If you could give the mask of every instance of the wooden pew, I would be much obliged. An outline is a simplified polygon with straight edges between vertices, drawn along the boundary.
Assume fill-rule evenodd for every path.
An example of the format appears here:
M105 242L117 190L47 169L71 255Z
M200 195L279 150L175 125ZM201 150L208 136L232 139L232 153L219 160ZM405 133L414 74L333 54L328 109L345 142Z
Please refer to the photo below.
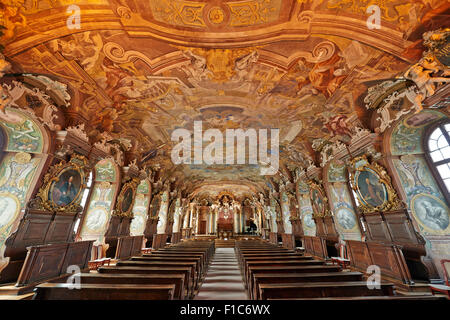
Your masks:
M134 275L141 274L148 275L154 274L173 275L180 274L184 276L184 280L186 293L186 296L192 298L194 293L194 285L192 282L191 272L191 268L187 267L149 267L115 266L111 266L105 267L99 267L98 272L101 274L130 274Z
M158 284L174 284L175 286L174 296L173 298L177 300L185 300L185 274L181 273L173 274L153 273L143 274L126 274L104 273L80 273L80 283L85 284L131 284L135 285Z
M323 273L337 272L341 271L341 267L334 265L311 265L309 266L276 266L278 267L270 266L253 266L249 267L249 279L251 279L247 282L247 286L250 293L252 291L255 285L254 282L254 275L262 273L320 273L325 272Z
M332 297L373 296L388 296L394 294L393 283L383 283L380 285L380 289L368 289L366 281L355 281L357 282L348 281L344 282L317 282L295 283L291 283L275 284L271 283L259 284L259 297L263 300L275 298L309 298Z
M35 289L35 294L32 300L173 300L175 289L175 284L158 285L112 284L79 284L80 288L72 288L75 284L63 283L45 283L38 285Z
M162 260L154 261L132 261L126 260L128 261L118 261L116 266L124 266L147 267L162 267L160 268L169 267L189 267L191 270L190 275L193 281L194 288L198 289L198 280L199 280L196 268L197 265L196 262L184 262L166 261Z
M253 274L253 290L249 293L252 299L259 300L262 298L258 296L259 290L259 284L274 283L278 284L283 283L292 283L315 282L330 282L353 281L361 281L363 277L363 274L359 272L322 272L320 273L263 273Z
M178 262L194 262L196 271L200 276L203 275L204 271L202 263L200 258L192 257L169 256L160 256L154 255L156 256L137 256L131 257L130 261L156 261L161 262L159 261Z
M244 271L244 277L248 283L250 279L248 269L252 266L268 266L272 267L283 266L299 266L324 265L324 262L320 260L311 260L307 259L309 260L261 260L251 261L245 262Z

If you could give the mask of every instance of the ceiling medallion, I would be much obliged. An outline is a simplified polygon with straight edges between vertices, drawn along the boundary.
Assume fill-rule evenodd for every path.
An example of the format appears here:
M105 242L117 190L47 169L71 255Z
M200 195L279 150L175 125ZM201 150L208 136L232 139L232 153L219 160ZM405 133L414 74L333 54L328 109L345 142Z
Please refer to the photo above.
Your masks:
M221 8L217 7L213 7L209 12L209 21L214 24L221 24L224 20L224 16L225 16L224 12Z

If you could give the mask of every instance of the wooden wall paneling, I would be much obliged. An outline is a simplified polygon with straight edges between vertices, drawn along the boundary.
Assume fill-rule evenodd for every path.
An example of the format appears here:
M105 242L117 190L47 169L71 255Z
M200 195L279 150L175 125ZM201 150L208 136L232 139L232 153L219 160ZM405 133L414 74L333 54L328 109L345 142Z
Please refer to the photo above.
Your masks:
M281 233L282 241L282 246L289 249L293 249L295 248L295 244L294 235L292 234L283 233L282 235Z
M375 243L368 242L367 244L369 251L373 264L379 266L381 271L381 276L386 276L394 278L399 280L405 283L411 283L411 278L402 253L400 249L396 246L391 244L387 244Z
M371 256L369 253L369 249L366 242L351 240L347 240L346 243L348 248L348 252L350 259L350 264L355 267L365 272L367 269L367 267L373 264L372 261Z
M391 242L391 237L389 231L383 218L378 212L374 213L364 214L363 217L367 227L367 231L368 241L376 241L385 243L387 242Z

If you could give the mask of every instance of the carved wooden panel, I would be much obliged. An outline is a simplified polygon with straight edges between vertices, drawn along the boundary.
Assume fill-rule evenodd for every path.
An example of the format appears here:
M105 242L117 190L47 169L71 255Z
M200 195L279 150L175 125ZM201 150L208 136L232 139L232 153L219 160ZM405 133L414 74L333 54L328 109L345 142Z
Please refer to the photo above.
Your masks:
M321 236L325 237L326 235L325 225L324 222L323 218L319 218L321 217L317 218L314 218L314 219L316 226L316 234L317 236Z
M55 215L54 219L50 225L46 236L45 243L49 243L68 242L73 241L75 219L76 215Z
M339 235L337 231L335 226L333 217L329 216L327 216L323 218L324 226L325 226L325 230L327 237L327 238L336 239L337 239Z
M304 236L303 239L303 245L305 249L305 252L313 254L314 252L313 244L312 243L312 237L308 236Z
M409 283L411 279L403 256L400 251L396 246L387 244L371 243L367 243L372 261L376 265L380 267L381 271L381 275L383 275L398 279L406 283Z
M391 238L388 230L386 224L379 213L375 213L371 214L365 214L364 217L367 227L368 241L391 242Z
M347 240L346 242L348 249L348 253L351 261L351 265L362 270L366 270L368 266L373 264L370 256L368 247L366 242Z
M282 246L289 249L294 249L295 247L295 243L294 236L293 234L289 234L283 233L282 235L281 233L282 241Z
M388 230L389 230L393 242L401 244L408 244L414 246L422 246L414 230L414 228L411 222L407 216L407 210L401 211L385 213L384 216Z
M57 277L67 273L67 267L71 265L78 265L82 269L86 268L88 258L92 247L93 241L81 241L83 242L54 244L39 246L30 247L22 269L17 282L16 286L21 286Z
M123 217L120 222L119 226L118 227L117 236L129 236L130 234L130 226L132 218L127 217Z
M278 242L277 237L277 233L275 232L270 232L269 237L269 241L274 244L277 244Z
M326 256L324 249L324 247L323 240L319 237L312 237L312 241L313 249L315 255L320 257L325 258Z
M300 219L296 220L293 220L291 221L292 225L292 231L294 235L296 238L300 238L303 237L304 233L302 224Z

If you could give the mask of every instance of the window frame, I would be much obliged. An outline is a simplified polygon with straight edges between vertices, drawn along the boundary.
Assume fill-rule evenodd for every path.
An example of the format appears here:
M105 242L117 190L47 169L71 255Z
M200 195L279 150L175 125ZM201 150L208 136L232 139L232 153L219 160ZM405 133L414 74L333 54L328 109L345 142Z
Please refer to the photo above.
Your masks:
M444 196L447 202L450 203L450 192L447 187L443 180L440 173L437 168L437 166L448 163L450 166L450 158L434 162L430 154L431 152L429 148L429 140L433 132L438 128L442 131L444 136L450 146L450 135L447 131L444 126L448 124L450 125L450 118L446 118L430 126L425 130L423 137L423 146L425 158L429 168L435 180L439 187L441 192Z

